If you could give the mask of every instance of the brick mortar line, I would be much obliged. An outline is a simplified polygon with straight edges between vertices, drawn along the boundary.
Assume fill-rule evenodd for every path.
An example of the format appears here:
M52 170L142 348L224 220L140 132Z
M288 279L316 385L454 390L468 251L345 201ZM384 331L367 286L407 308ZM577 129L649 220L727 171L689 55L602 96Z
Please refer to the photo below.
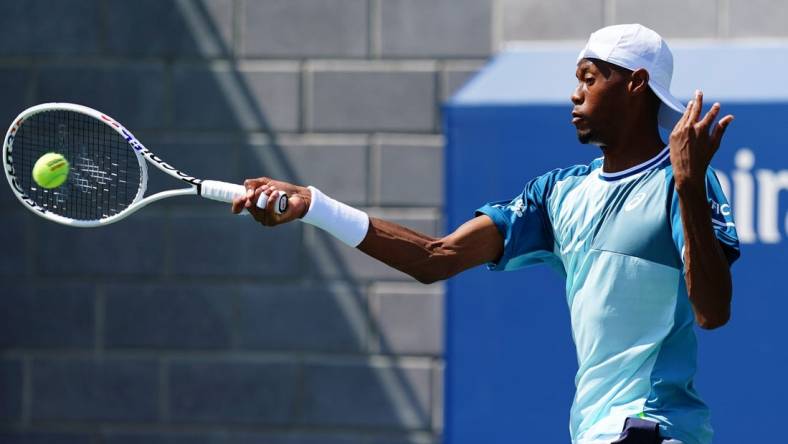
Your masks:
M371 134L386 133L394 136L399 135L410 135L423 137L432 136L438 136L441 134L433 129L435 128L417 128L411 127L400 130L392 129L385 129L381 127L373 128L372 129L360 127L334 130L322 128L315 131L313 126L309 128L309 133L318 133L329 136L336 135L359 134ZM437 101L431 105L434 108L439 108L442 102ZM428 74L434 74L432 71ZM423 123L419 125L427 125Z
M367 176L370 186L369 193L371 207L379 206L381 203L382 179L383 175L382 166L382 150L380 140L375 136L370 136L369 145L369 151L370 153L368 161L369 172Z
M272 290L300 288L308 290L322 287L320 286L343 284L354 286L380 281L384 279L358 277L351 280L333 277L325 278L311 278L289 275L271 276L282 278L293 278L280 286L270 284L271 277L264 279L250 275L244 276L223 277L213 276L209 277L196 275L148 275L144 274L130 275L114 274L98 275L93 274L75 275L44 275L35 277L15 276L9 275L5 277L17 279L18 285L35 286L68 285L93 284L139 286L160 286L164 287L183 285L183 280L187 279L194 284L206 285L220 287L259 287ZM414 279L404 278L398 282L417 283ZM145 282L141 282L140 278L145 278ZM314 241L309 244L314 246Z
M169 407L170 401L169 396L170 392L169 381L169 358L163 358L159 361L158 384L159 388L158 405L158 412L160 420L166 423L170 422L170 411Z
M24 356L22 359L22 379L23 386L22 388L21 423L26 426L30 425L32 421L32 403L34 394L33 392L32 369L32 358L28 356Z
M237 351L243 350L241 342L241 336L240 326L242 317L241 308L241 288L234 288L230 293L231 303L231 308L232 318L230 332L230 350Z
M250 72L295 73L299 71L301 66L304 62L300 60L272 60L268 59L258 60L241 59L219 60L199 61L201 60L187 61L174 59L170 62L177 68L209 69L219 71L227 71L234 70Z
M174 422L170 424L159 424L152 422L138 422L91 420L37 420L26 426L21 427L12 423L6 424L0 423L0 431L64 433L86 434L96 436L105 436L115 434L138 434L155 433L179 435L184 434L215 433L301 434L312 435L348 435L366 438L397 438L405 436L424 439L437 438L437 432L427 428L405 428L393 426L345 425L334 426L318 425L313 426L296 422L279 425L275 424L246 424L217 422L213 423L187 422Z
M117 57L109 57L101 55L89 56L70 56L66 57L50 56L10 57L6 57L0 56L0 66L7 65L15 65L20 63L37 65L43 68L53 67L74 68L89 68L93 67L110 68L116 67L121 68L133 65L163 65L169 61L179 60L171 57L150 57L152 56L123 58Z
M444 79L444 71L445 67L443 62L437 62L436 70L433 75L433 96L432 100L435 105L433 107L433 117L434 124L433 129L435 133L442 133L442 128L443 124L442 119L442 112L441 105L443 101L444 93L444 89L448 89L445 84Z
M366 144L369 137L381 139L385 141L392 140L398 143L405 143L410 140L413 144L422 143L445 143L442 134L438 132L418 132L362 131L352 132L348 131L328 132L319 131L299 132L277 131L275 137L278 144L311 144L315 145L334 144L338 145L347 144ZM264 144L271 143L267 139L271 137L269 132L259 130L223 129L191 130L175 128L166 128L164 129L137 129L134 133L141 139L160 138L159 143L178 142L186 140L200 144L233 143ZM212 139L206 140L205 137L216 137L216 140ZM195 140L189 140L190 136Z
M104 286L100 284L96 285L94 297L95 299L94 304L94 351L97 358L101 357L105 348L104 339L106 335L106 293Z
M301 64L311 64L319 66L314 71L336 72L344 70L341 65L345 65L353 72L364 72L365 68L370 72L422 72L430 70L430 66L440 62L450 65L454 63L464 63L470 60L489 60L490 56L473 56L449 57L431 56L422 58L406 57L397 58L389 57L379 59L357 58L294 58L290 59L280 58L275 59L262 57L258 58L174 58L165 56L111 57L100 55L59 57L53 56L0 56L0 68L24 68L35 64L45 67L83 68L98 67L116 67L120 68L132 65L162 65L169 62L177 66L225 66L271 68L271 72L288 71ZM696 41L700 43L712 41L737 42L747 42L758 41L784 43L788 42L788 38L782 35L775 34L764 36L744 36L733 38L723 36L688 38L678 38L682 43ZM554 43L560 44L577 42L581 47L583 41L573 39L527 40L520 41L547 45Z
M368 0L368 22L367 26L369 34L368 37L369 46L368 51L370 59L380 59L382 51L382 23L381 0Z
M107 39L108 34L109 12L106 0L100 0L98 3L98 12L97 17L99 22L97 25L98 33L97 31L98 47L99 54L106 54L108 51L108 44Z
M368 138L366 143L395 144L410 145L414 146L425 145L442 146L445 142L443 135L437 132L427 133L412 133L404 132L398 133L392 132L378 131L365 133L365 136ZM320 143L322 137L329 139L332 137L341 137L342 133L333 134L331 133L312 133L305 135ZM295 142L299 139L293 139Z
M268 364L293 363L305 366L316 365L367 365L371 368L394 368L431 369L436 359L443 361L442 355L426 354L396 354L364 353L354 354L311 351L219 350L200 350L188 351L181 349L170 349L148 350L136 349L132 350L108 349L99 357L91 350L39 350L23 349L15 350L11 349L0 352L0 360L18 359L28 363L32 378L32 360L81 360L98 362L115 361L155 361L166 360L169 366L175 361L190 362L252 364Z
M297 88L298 100L297 106L298 106L297 126L299 129L299 134L306 133L311 123L307 121L307 108L309 107L311 100L311 93L306 90L312 86L307 84L309 81L308 77L309 73L305 68L305 63L300 63L298 69L298 84ZM278 131L275 138L277 142L277 145L283 143L279 137Z
M234 59L237 59L242 52L241 43L242 31L241 27L242 9L245 6L241 4L242 0L233 0L232 4L233 9L232 18L232 33L231 52Z
M31 67L34 63L33 57L29 56L0 56L0 68L20 68Z
M176 144L189 143L196 146L215 145L238 145L231 148L255 147L273 145L273 138L276 145L286 147L290 145L317 146L366 145L370 137L380 139L385 144L428 145L439 146L446 145L442 134L433 130L423 131L403 130L399 132L374 130L370 131L360 130L355 132L347 131L315 131L299 132L289 131L275 132L275 136L271 136L269 132L260 130L246 131L238 129L216 129L196 130L176 128L131 128L136 136L155 153L158 144ZM307 125L310 116L304 116Z
M34 64L30 66L30 84L27 92L29 101L27 105L32 105L37 102L39 83L40 71L37 65ZM22 110L18 110L21 112Z
M356 204L355 207L363 211L390 218L409 219L415 220L422 219L433 219L442 217L442 212L443 206L429 205L418 205L404 206L400 204L364 205ZM185 219L189 217L200 217L206 219L217 219L221 220L225 217L248 217L243 216L214 212L207 215L203 205L198 200L193 202L187 202L180 204L171 204L166 207L168 211L172 211L178 213L169 215L171 220L176 220ZM214 275L206 278L226 279L224 276ZM305 224L300 226L304 228L311 228L311 226ZM327 193L331 194L331 189L324 189ZM308 185L311 181L307 180L303 182ZM182 275L183 276L192 276L187 274ZM259 227L264 230L268 228Z
M390 66L397 70L413 66L419 69L439 61L450 63L489 58L493 54L473 56L442 56L438 55L424 56L392 56L370 59L365 56L353 57L344 56L338 57L295 57L291 58L258 56L241 58L220 56L215 57L183 56L172 56L168 54L154 55L111 55L93 54L60 56L54 54L50 55L0 55L0 67L21 67L37 64L48 66L79 67L91 66L112 67L121 67L137 64L160 64L171 62L176 65L215 66L232 65L236 66L285 67L296 66L305 63L330 66L344 64L355 66ZM538 42L549 42L549 40L538 40ZM779 35L774 38L784 38Z
M437 69L437 59L430 58L428 59L377 59L373 60L337 59L310 59L306 63L310 70L317 72L369 72L373 73L382 72L431 72Z
M173 226L174 213L181 213L176 209L172 209L174 208L169 206L163 209L165 219L163 224L162 233L164 240L162 245L163 267L159 272L164 279L177 279L176 275L173 272L175 265L176 246L173 237L173 230L175 229ZM149 282L152 277L144 277L145 282Z
M170 129L144 129L135 131L135 135L149 140L158 138L157 142L162 143L186 141L204 144L229 143L239 143L262 144L270 143L270 132L258 130L224 129L189 130L172 128ZM276 144L300 143L315 144L365 144L368 133L349 133L289 132L283 131L276 133ZM215 137L215 139L206 139L206 137ZM417 137L423 137L423 135L413 135Z
M262 285L269 288L280 288L261 284L264 280L274 278L285 279L299 287L304 283L323 284L327 282L343 283L364 283L368 281L377 279L360 277L352 280L345 280L333 278L310 280L302 279L300 274L284 274L265 276L265 278L256 277L252 274L232 276L210 276L183 274L168 274L164 272L156 275L147 274L143 272L124 274L100 274L85 272L85 274L68 273L64 274L42 274L34 277L21 275L5 275L4 277L16 279L18 284L22 284L35 287L37 283L48 285L60 284L64 285L91 284L129 284L150 285L154 286L158 285L179 284L183 285L184 279L194 283L198 283L203 285L228 286L233 283L244 286L251 285Z
M376 198L375 165L375 154L374 139L370 134L364 137L365 155L365 159L366 174L364 174L364 184L366 193L364 205L369 206L375 205L377 202Z
M306 373L304 367L299 365L294 372L296 373L292 398L292 409L289 413L292 418L301 418L304 412L306 405L305 398L306 400Z
M445 379L445 360L436 358L433 363L431 374L431 388L430 392L431 404L431 419L430 428L437 433L442 433L444 426L444 409L443 402L437 402L441 400L445 402L445 384L437 375L442 374ZM435 422L440 417L440 426Z
M441 102L450 98L449 83L448 79L450 70L447 67L445 63L440 63L439 68L437 73L438 81L436 88L438 89L439 97L438 106L436 106L436 115L435 119L439 129L442 128L442 121Z
M314 82L313 73L307 62L301 65L301 75L303 84L301 109L302 115L300 118L303 123L302 130L306 133L310 133L314 125L314 117L312 113L312 107L314 92Z
M163 96L164 105L163 116L166 127L173 127L175 123L175 98L174 75L174 67L173 62L169 61L164 64L163 83Z
M445 283L439 283L428 285L424 285L417 282L403 282L379 280L371 284L370 290L371 294L386 293L393 293L413 295L442 295L446 293Z
M364 291L365 298L367 302L366 307L366 319L368 335L366 347L367 353L372 354L380 354L383 349L383 337L379 323L376 319L376 314L379 310L379 301L375 298L373 298L372 292L373 284L369 284Z

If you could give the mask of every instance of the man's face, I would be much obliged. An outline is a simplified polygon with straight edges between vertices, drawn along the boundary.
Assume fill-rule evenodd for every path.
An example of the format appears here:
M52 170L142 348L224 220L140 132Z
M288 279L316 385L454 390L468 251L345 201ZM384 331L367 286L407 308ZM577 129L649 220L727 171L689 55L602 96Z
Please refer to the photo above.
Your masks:
M627 103L627 92L626 87L628 79L624 70L606 62L594 59L582 59L577 65L576 75L578 83L571 97L574 107L572 113L572 122L576 128L579 141L584 144L591 143L599 145L606 145L615 127L621 124Z

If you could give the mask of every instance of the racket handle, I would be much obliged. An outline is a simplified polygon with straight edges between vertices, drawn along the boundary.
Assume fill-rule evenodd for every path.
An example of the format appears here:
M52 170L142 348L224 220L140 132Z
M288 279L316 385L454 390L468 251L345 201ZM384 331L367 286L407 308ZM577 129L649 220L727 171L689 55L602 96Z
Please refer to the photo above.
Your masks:
M284 213L287 209L289 204L287 194L283 191L276 191L276 201L274 205L274 210L276 214L280 214ZM262 193L259 198L256 204L258 208L265 208L266 205L269 198L269 195L265 193Z
M246 195L246 190L244 186L225 182L210 180L205 180L201 182L200 191L200 195L205 198L228 203L231 203L234 198ZM277 201L274 207L274 211L278 214L284 213L288 207L288 197L284 191L277 191ZM257 203L258 208L265 208L265 204L269 195L263 193Z

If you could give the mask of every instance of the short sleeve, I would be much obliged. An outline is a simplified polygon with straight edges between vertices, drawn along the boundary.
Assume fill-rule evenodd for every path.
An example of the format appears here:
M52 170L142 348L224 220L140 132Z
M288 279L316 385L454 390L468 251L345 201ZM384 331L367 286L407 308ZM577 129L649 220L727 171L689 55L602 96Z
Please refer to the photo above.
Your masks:
M550 179L549 175L539 176L528 183L521 194L509 200L487 203L476 211L477 216L483 214L489 216L493 221L504 239L504 250L500 259L496 262L488 264L488 269L495 270L509 271L522 268L526 266L544 263L554 265L558 259L554 252L554 241L553 232L546 209L546 201Z
M740 257L740 248L735 226L732 209L722 189L718 179L713 169L709 168L706 175L706 188L711 220L715 235L720 244L729 264L733 264ZM672 236L681 261L684 262L684 249L685 241L677 192L672 192L671 213Z

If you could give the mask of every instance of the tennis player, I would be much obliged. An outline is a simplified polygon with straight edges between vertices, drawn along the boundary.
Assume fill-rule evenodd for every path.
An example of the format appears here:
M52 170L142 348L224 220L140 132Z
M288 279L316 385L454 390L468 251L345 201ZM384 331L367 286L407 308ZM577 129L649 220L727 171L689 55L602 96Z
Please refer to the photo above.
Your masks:
M565 273L567 296L579 365L570 422L571 441L576 444L710 444L712 437L708 409L694 388L697 347L693 324L711 330L729 321L732 286L729 266L739 257L739 246L730 207L709 164L733 116L718 117L720 105L716 103L702 116L702 94L699 90L685 108L669 91L673 65L671 50L657 33L638 24L609 26L594 32L579 55L576 69L577 85L571 95L572 119L580 143L600 146L603 156L585 165L553 170L526 183L522 193L509 200L488 203L477 209L476 216L445 237L434 238L367 214L330 198L314 187L303 187L265 178L246 180L247 197L234 200L232 210L237 213L246 208L263 225L275 225L298 219L322 228L353 247L425 283L444 279L485 262L491 270L509 271L536 264L550 264ZM261 195L280 189L290 194L291 208L283 215L274 214L271 201L264 211L253 205ZM661 139L658 125L671 130L668 147Z

